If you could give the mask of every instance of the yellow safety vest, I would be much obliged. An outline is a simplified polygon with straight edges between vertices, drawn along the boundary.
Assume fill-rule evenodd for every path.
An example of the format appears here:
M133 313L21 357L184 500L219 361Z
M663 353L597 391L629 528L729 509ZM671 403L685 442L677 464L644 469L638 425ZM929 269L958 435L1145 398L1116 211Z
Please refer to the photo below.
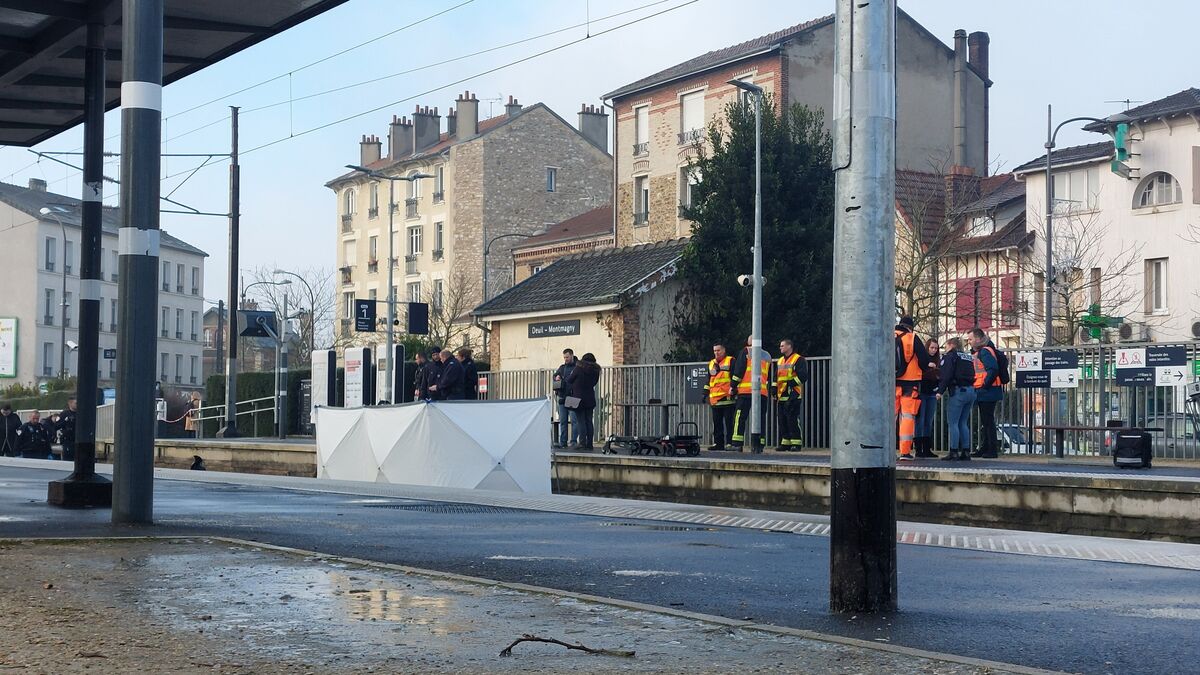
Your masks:
M709 379L705 386L707 393L709 405L721 405L734 403L732 392L732 383L731 372L734 360L732 356L727 356L719 363L714 359L710 360L708 365Z
M776 362L776 378L775 385L777 397L781 400L789 400L793 394L797 398L801 398L803 394L803 384L798 378L796 372L796 364L800 361L801 357L798 353L794 353L790 356L781 356Z

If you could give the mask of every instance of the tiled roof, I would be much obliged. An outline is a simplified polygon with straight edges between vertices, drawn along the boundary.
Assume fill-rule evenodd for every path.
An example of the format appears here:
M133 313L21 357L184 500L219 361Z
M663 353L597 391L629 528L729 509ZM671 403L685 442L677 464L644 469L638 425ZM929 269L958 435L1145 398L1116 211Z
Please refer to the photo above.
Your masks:
M43 218L53 222L53 217L40 215L40 210L45 207L50 207L65 226L81 227L81 201L65 195L0 182L0 200L33 217ZM163 229L160 236L160 247L206 257L207 253L169 234ZM104 233L116 236L121 225L121 217L119 208L105 206L102 210L102 229Z
M550 226L546 232L526 239L513 247L514 253L548 244L609 234L613 231L612 209L611 205L605 205Z
M833 22L835 16L829 15L824 17L804 22L788 28L735 45L712 51L661 71L624 86L603 96L606 99L621 97L668 81L700 72L733 61L774 48L804 32Z
M980 190L981 194L980 198L957 209L957 213L967 213L990 210L1015 200L1025 198L1025 183L1017 180L1012 173L986 177L981 182Z
M992 234L980 237L966 237L957 239L947 252L948 255L962 255L992 251L999 251L1011 248L1023 248L1029 245L1034 240L1034 234L1028 231L1026 227L1026 217L1023 211Z
M945 222L945 183L941 175L926 172L907 170L895 170L895 197L897 206L909 221L920 227L922 241L927 242L935 238Z
M1200 89L1193 87L1164 98L1149 102L1125 111L1123 114L1131 120L1143 120L1168 117L1200 110ZM1103 131L1107 129L1109 123L1092 123L1083 128L1090 131Z
M656 273L678 261L686 244L684 238L662 242L589 252L565 257L556 261L540 272L476 308L473 313L478 316L490 316L595 305L619 302L630 292Z
M1113 143L1110 139L1102 142L1059 149L1053 151L1051 158L1054 165L1065 165L1094 160L1101 160L1110 158L1113 153ZM1013 169L1012 173L1025 173L1044 169L1046 158L1045 154L1037 158L1029 161Z

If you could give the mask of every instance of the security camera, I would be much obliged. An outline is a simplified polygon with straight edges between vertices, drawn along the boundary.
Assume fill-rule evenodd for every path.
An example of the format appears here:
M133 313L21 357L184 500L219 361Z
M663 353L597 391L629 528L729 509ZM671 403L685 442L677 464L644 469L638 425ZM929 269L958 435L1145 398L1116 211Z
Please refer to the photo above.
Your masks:
M749 287L753 284L752 276L743 274L737 277L737 282L740 286L745 287Z
M74 351L78 349L78 345L75 341L67 340L65 344L69 350Z

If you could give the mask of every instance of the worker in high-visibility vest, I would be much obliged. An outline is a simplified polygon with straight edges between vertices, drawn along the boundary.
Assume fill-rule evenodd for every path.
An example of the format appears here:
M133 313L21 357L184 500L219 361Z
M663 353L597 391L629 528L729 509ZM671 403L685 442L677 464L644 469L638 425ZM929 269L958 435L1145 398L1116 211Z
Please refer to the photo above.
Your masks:
M795 350L793 342L787 338L780 342L781 355L776 361L774 386L778 405L778 412L780 423L780 439L778 451L799 451L803 445L803 431L801 419L803 408L802 399L805 385L809 378L809 370L806 360Z
M916 427L916 419L920 409L920 385L926 365L931 361L922 340L918 339L914 331L914 319L905 315L895 327L896 379L895 397L898 420L898 435L899 461L914 461L913 444Z
M708 379L705 385L706 398L711 410L713 429L713 444L709 447L709 451L722 451L726 449L726 443L731 442L734 429L734 417L736 398L733 389L732 371L734 362L733 357L727 354L726 347L722 344L714 344L713 349L713 359L708 362Z
M732 439L734 449L741 452L743 448L750 424L750 417L752 410L752 378L751 338L747 337L746 347L739 353L733 368L733 380L736 386L737 398ZM759 376L760 416L760 430L765 432L766 411L769 404L769 382L770 368L772 360L768 352L760 347L759 352L760 371ZM752 452L759 453L763 452L765 441L761 432L759 437L754 440Z

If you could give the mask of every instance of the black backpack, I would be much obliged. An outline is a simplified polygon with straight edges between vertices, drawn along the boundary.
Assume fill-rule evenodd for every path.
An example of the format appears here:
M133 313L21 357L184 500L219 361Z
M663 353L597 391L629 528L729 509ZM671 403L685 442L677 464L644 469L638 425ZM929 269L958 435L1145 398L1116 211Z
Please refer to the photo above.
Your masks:
M998 372L998 379L1001 384L1006 384L1010 383L1009 364L1008 357L998 348L993 345L989 345L997 362Z
M974 359L971 355L961 352L957 352L954 373L954 384L959 387L973 387L974 383L975 373Z

